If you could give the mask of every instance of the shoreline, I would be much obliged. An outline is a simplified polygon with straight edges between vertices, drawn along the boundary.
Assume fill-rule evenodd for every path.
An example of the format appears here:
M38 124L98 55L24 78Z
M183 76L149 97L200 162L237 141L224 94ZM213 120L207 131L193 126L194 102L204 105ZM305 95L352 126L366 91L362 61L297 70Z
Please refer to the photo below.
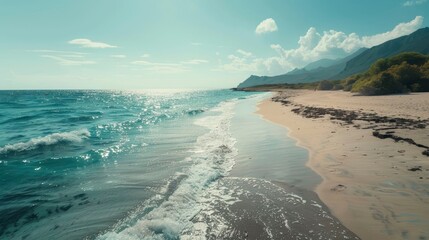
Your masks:
M274 125L255 113L258 103L267 98L267 94L243 99L234 104L234 114L229 123L230 134L236 140L233 146L221 145L220 149L225 153L229 153L233 148L235 164L227 175L215 180L206 190L198 202L202 204L199 211L191 218L192 226L181 233L181 239L192 239L199 236L209 239L351 239L360 239L330 213L328 208L312 190L321 180L319 176L305 165L308 158L308 151L296 145L293 139L286 137L288 131L281 126Z
M428 196L429 170L428 157L422 154L423 149L402 140L383 139L375 137L373 131L379 131L385 135L380 126L387 123L376 124L358 117L381 111L381 119L386 118L386 123L394 118L408 119L417 124L428 117L424 114L425 106L419 107L419 103L425 104L425 100L429 95L405 96L418 103L406 102L401 105L394 102L397 96L387 96L392 106L401 106L391 108L381 105L377 106L379 100L383 103L383 97L376 101L370 97L353 97L346 93L302 91L288 91L276 94L279 98L277 103L270 98L259 103L257 113L267 120L285 127L289 130L288 135L297 141L297 145L309 150L309 159L306 165L323 178L315 190L320 198L343 224L363 239L427 239L429 235L428 229L429 203ZM409 121L402 125L396 126L395 133L405 139L411 135L416 143L428 146L426 138L429 133L427 128L408 130ZM328 108L358 113L355 119L339 119L319 110ZM415 166L422 170L411 171ZM417 111L411 111L418 107L422 108ZM402 102L405 97L398 97ZM324 101L316 101L322 97ZM334 98L335 102L328 102ZM359 104L352 105L353 101ZM301 111L296 109L301 106Z

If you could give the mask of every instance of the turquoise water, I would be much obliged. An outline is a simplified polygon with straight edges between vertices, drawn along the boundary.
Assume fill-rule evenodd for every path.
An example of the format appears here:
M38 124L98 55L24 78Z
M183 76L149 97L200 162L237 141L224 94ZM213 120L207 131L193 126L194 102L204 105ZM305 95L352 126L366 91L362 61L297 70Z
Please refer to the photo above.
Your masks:
M116 235L132 226L139 225L138 231L141 236L157 236L174 239L189 222L189 218L198 210L196 197L212 182L231 170L236 153L235 140L231 135L229 128L235 103L254 94L225 90L210 91L145 91L139 92L117 91L0 91L0 177L0 239L55 239L59 238L76 239L86 238L113 239L123 239L123 235ZM137 236L131 232L126 236Z

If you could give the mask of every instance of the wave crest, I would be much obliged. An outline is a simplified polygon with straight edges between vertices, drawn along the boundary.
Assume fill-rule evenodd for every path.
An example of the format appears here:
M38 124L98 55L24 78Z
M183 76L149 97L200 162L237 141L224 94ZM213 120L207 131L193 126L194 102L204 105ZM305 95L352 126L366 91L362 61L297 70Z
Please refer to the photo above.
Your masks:
M90 132L86 129L79 130L52 134L42 137L34 138L26 142L20 142L18 143L5 145L5 146L0 148L0 154L7 154L28 151L33 150L42 147L47 146L51 146L60 143L77 143L81 142L89 137L90 137Z
M193 123L199 126L205 127L210 131L198 137L191 155L187 160L193 163L185 173L186 177L184 177L173 191L167 191L172 193L162 200L162 195L157 195L154 199L147 202L144 206L156 206L142 217L138 213L144 212L147 208L139 210L128 218L121 221L110 231L101 234L95 239L102 240L110 240L125 239L129 240L140 239L183 239L193 239L192 237L188 237L185 232L193 227L192 219L205 207L205 203L212 200L207 197L209 187L218 179L228 175L235 162L234 159L237 153L235 146L236 141L231 134L230 127L231 121L234 111L235 102L224 102L210 110L219 114L198 119ZM158 204L157 200L161 198L162 202ZM205 224L201 223L201 227Z

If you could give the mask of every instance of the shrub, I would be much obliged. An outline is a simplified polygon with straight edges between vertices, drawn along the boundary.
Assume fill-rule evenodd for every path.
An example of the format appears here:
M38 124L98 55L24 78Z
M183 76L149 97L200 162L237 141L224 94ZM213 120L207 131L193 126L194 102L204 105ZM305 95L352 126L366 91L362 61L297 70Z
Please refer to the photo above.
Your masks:
M317 90L332 90L334 86L334 85L331 81L325 80L321 81L320 80L318 87L317 85Z
M374 63L367 72L357 75L345 79L344 88L346 90L351 89L352 92L358 92L364 95L378 95L385 94L402 93L410 91L429 91L429 55L424 55L417 53L412 52L408 53L403 53L387 59L381 59Z
M374 64L373 63L368 71L369 74L374 75L379 73L388 69L390 65L389 66L389 61L386 59L380 58L382 59L377 60Z
M416 52L406 52L399 54L390 58L388 61L388 63L389 67L395 65L399 65L405 62L411 65L415 65L420 66L424 64L428 61L429 57L426 55L421 54Z
M372 78L361 81L354 85L352 89L353 92L358 92L363 95L382 95L386 94L403 93L408 91L391 73L383 72Z
M340 90L344 89L344 86L341 84L335 84L332 89L333 90Z
M389 68L387 72L391 74L392 75L404 85L409 88L410 88L412 84L417 83L421 80L422 75L420 69L417 65L411 65L404 61L399 65L395 65Z

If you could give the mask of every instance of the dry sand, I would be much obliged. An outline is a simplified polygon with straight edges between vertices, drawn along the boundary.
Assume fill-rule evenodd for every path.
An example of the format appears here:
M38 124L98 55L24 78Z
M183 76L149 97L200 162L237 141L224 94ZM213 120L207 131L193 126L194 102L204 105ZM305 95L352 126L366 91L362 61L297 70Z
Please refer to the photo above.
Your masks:
M360 114L369 114L373 113L393 119L398 117L425 121L429 119L429 93L424 93L405 95L367 97L361 96L354 96L346 92L284 90L279 96L292 102L285 106L281 103L268 100L261 102L259 111L265 118L288 128L290 136L296 139L299 145L308 149L311 155L307 165L322 177L323 181L315 190L321 199L341 222L363 239L429 239L429 157L422 154L425 149L403 141L396 142L390 138L382 139L373 136L374 131L389 124L369 122L355 120L350 124L334 120L328 116L321 118L307 118L290 110L302 107L309 106L350 110ZM429 146L429 128L416 128L405 122L400 129L388 129L396 135L405 138L412 138L416 143ZM421 165L421 170L412 171L408 169Z

